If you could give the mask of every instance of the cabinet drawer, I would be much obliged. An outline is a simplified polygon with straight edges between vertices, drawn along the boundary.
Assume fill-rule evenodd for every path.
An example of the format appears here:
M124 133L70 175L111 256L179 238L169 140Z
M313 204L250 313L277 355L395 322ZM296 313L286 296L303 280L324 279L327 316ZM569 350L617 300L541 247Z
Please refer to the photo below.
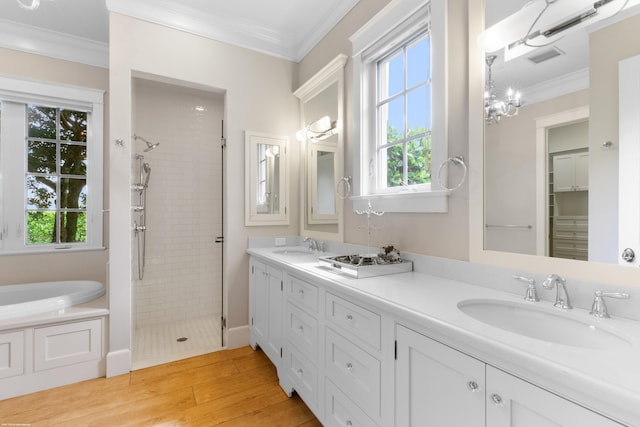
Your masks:
M337 427L352 426L373 427L377 426L363 411L336 386L328 379L325 385L325 417L324 421L327 426L333 426Z
M568 240L554 240L553 243L554 252L569 252L579 254L588 254L588 241Z
M6 378L24 374L24 331L15 331L17 332L12 332L0 334L0 378Z
M376 416L380 417L381 374L380 361L330 329L326 327L326 355L325 359L327 376L345 393L351 397L357 405L366 412Z
M370 311L332 294L327 293L326 302L326 319L337 327L339 331L344 332L357 340L361 340L378 350L380 349L381 319L380 315Z
M302 307L310 310L317 314L318 310L318 287L296 278L290 276L287 281L286 292L288 298L298 304Z
M289 340L309 357L313 359L317 358L318 348L318 321L312 316L295 307L292 303L287 304L285 319L285 335Z
M555 239L564 239L581 240L588 241L588 231L584 230L585 231L567 230L555 229L553 234Z
M34 329L34 370L39 371L102 358L102 324L100 319L85 321Z
M287 348L285 352L285 369L293 384L295 389L308 406L317 407L317 381L318 375L316 366L305 357L293 348Z
M569 230L573 230L588 231L588 218L573 218L571 217L567 218L559 217L555 217L554 220L555 227L558 229Z

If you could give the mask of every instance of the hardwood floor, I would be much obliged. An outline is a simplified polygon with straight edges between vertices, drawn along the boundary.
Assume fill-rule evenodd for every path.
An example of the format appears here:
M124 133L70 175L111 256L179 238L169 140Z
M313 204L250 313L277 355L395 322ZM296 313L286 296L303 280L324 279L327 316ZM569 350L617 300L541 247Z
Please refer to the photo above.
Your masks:
M297 395L289 399L278 384L275 368L261 350L255 351L248 346L238 349L221 351L136 371L112 378L101 378L0 401L0 426L10 425L31 426L181 426L286 426L317 427L320 423Z

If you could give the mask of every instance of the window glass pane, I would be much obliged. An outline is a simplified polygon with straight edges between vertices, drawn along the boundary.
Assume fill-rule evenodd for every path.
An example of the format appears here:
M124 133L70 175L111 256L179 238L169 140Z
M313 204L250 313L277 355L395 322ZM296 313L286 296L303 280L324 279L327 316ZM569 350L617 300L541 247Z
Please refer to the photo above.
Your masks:
M33 212L27 212L27 225L26 242L28 245L57 243L55 227L56 221L56 213L51 211L43 212Z
M61 209L72 208L79 208L86 209L87 194L86 189L86 179L80 179L62 178L60 188L61 194L60 207Z
M86 112L80 112L69 110L60 110L60 139L65 140L84 142L87 142L87 116Z
M423 137L409 141L407 145L407 157L408 185L421 184L429 183L431 180L431 176L429 168L431 152L430 141L430 137Z
M56 188L57 178L54 176L35 176L29 175L26 177L27 191L27 209L56 209Z
M381 182L381 187L394 187L401 186L404 179L404 171L405 169L404 164L403 145L399 144L382 150L380 151L381 167L382 171L386 170L386 182ZM384 181L384 175L381 174L381 177Z
M86 242L86 226L87 224L85 212L62 212L60 216L61 225L60 230L60 243L71 242Z
M428 86L420 86L407 94L407 125L408 129L407 134L411 136L424 133L431 130L431 116L429 106L430 104Z
M404 55L402 51L399 52L379 62L378 66L379 80L379 100L383 100L402 92L404 89Z
M411 88L424 82L430 79L430 37L426 37L419 40L415 43L409 46L407 50L407 88Z
M27 105L28 125L28 137L39 138L56 139L56 109L54 108L31 105Z
M396 141L404 138L404 97L400 97L384 105L379 108L379 126L380 124L379 134L381 137L380 145L382 145ZM386 135L386 142L384 139Z
M56 144L51 142L35 141L28 141L28 172L34 173L55 174L56 172Z
M73 175L86 176L87 166L87 153L86 146L80 145L60 144L61 169L61 173L67 175Z

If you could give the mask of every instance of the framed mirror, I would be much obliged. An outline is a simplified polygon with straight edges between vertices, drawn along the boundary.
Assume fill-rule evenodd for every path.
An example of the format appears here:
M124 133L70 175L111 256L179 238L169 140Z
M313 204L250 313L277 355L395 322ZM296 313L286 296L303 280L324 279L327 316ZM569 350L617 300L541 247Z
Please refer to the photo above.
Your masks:
M271 135L257 132L245 131L245 225L249 226L264 225L289 225L287 179L288 170L287 153L288 137Z
M298 143L302 144L301 155L301 213L301 234L308 237L337 241L343 241L343 198L347 196L340 186L344 168L344 143L343 139L344 101L344 66L347 59L347 55L339 55L298 89L293 94L300 99L301 115L301 129L296 136Z
M640 45L628 42L640 36L640 1L613 0L595 14L606 19L575 21L576 25L557 26L565 20L557 15L546 23L550 28L531 30L532 22L544 23L537 17L564 3L563 16L571 16L578 2L565 2L484 0L483 2L469 1L470 53L470 98L469 111L470 161L474 163L470 179L483 190L470 193L470 257L472 261L544 272L555 272L589 280L615 281L634 285L636 270L617 266L630 264L620 261L619 232L626 228L620 221L625 201L619 182L630 182L621 174L628 159L637 164L638 156L624 155L628 135L623 130L623 117L632 116L638 123L638 112L619 107L628 89L618 74L622 64L640 55ZM485 95L492 86L497 98L507 105L509 101L508 87L519 90L522 104L515 115L504 113L499 121L488 120ZM586 243L586 261L554 256L554 239ZM502 47L487 47L488 29L508 18L513 22L520 21L502 41ZM564 230L559 220L575 220L579 230ZM524 39L531 45L516 52L517 44ZM490 68L487 62L487 55L497 55ZM551 36L545 44L539 37L546 33ZM585 2L586 6L600 7L602 3ZM561 183L569 176L573 182L565 186ZM636 235L629 244L638 244L640 236ZM631 185L636 191L640 183L636 180ZM556 245L555 256L563 250ZM637 213L633 221L640 222Z

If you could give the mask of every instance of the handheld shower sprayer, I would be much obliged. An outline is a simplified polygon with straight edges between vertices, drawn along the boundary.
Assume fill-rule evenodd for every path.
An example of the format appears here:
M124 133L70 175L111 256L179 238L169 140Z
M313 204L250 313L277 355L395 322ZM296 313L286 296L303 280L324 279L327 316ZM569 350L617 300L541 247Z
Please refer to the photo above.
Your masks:
M149 164L145 162L143 165L143 169L145 174L146 174L144 185L143 184L144 188L147 188L148 186L149 181L151 172L151 168Z
M142 137L135 134L133 136L135 140L141 139L147 146L148 147L143 150L145 152L148 152L154 149L160 145L160 143L159 142L153 143Z

